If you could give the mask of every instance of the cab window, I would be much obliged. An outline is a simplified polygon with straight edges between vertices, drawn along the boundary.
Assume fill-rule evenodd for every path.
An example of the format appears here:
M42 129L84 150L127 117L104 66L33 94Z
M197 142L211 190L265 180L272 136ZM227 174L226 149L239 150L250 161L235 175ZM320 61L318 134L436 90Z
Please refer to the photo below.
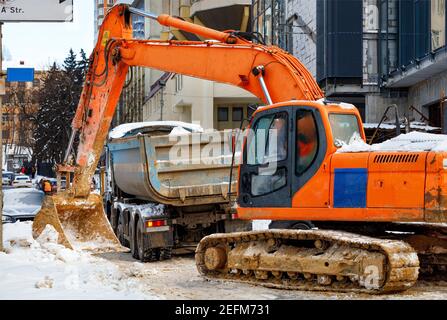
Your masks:
M335 147L340 147L345 144L349 144L353 137L361 137L358 121L356 116L351 114L339 114L333 113L329 115L329 119L331 127L334 140Z
M319 143L318 138L318 134L317 125L312 111L308 110L299 110L297 113L297 139L296 137L297 148L296 171L298 175L301 175L307 171L311 166L317 156Z
M287 169L279 163L288 159L288 116L286 112L264 116L258 120L249 135L247 161L248 165L256 165L260 167L257 173L252 173L250 178L251 184L251 195L254 197L263 196L281 189L287 186Z
M288 118L287 113L279 113L261 117L256 123L249 135L248 142L248 152L247 163L250 165L260 165L287 160L288 130Z

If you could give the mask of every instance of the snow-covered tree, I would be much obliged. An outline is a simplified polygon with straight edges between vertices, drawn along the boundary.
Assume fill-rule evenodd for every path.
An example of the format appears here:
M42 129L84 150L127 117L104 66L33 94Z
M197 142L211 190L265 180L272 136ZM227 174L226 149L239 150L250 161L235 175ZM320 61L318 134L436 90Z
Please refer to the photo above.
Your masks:
M35 118L36 128L34 135L34 145L33 150L34 160L54 164L62 162L69 140L71 133L71 123L78 105L83 85L83 81L88 65L88 60L83 49L80 53L80 60L78 60L76 55L71 49L62 66L58 66L55 62L48 72L47 76L43 79L44 83L41 89L37 94L37 100L39 104L39 110Z

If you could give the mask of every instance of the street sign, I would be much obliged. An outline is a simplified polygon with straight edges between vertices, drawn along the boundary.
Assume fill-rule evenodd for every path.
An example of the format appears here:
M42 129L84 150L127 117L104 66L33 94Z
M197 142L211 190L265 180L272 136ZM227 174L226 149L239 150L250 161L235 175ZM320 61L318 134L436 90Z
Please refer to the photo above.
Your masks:
M73 21L73 0L0 0L0 22L69 22Z
M9 82L30 82L34 81L34 68L8 68L7 71L7 77L6 81Z

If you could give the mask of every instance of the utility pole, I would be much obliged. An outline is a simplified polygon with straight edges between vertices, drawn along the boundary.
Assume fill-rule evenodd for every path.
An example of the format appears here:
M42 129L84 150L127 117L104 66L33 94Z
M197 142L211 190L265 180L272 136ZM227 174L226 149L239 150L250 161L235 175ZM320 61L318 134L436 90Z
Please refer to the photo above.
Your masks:
M2 183L2 179L3 173L0 177L0 252L3 251L3 196ZM0 138L1 144L0 161L0 165L2 168L2 174L3 172L3 139L2 135L3 131L3 119L2 110L3 88L0 88L0 102ZM2 47L2 32L3 22L0 22L0 86L4 86L3 77L3 69L2 62L3 58Z

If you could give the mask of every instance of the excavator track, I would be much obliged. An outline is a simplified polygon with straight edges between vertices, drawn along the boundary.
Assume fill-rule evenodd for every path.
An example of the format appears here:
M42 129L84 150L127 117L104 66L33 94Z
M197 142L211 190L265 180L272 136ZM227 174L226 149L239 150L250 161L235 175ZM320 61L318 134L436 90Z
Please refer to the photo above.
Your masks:
M327 230L270 230L227 234L215 234L202 239L196 250L196 263L199 273L204 277L211 280L226 280L252 284L281 289L320 291L355 292L373 294L400 292L409 289L417 282L419 270L419 262L417 254L410 245L402 241L378 239L351 233Z

